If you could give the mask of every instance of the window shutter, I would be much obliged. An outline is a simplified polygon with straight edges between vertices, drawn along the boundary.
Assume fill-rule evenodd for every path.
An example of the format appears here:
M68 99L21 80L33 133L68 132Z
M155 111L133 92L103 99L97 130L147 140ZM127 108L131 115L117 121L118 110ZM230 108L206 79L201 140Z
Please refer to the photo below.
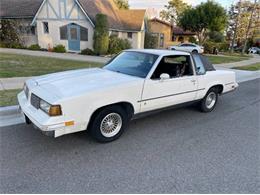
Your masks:
M80 26L80 37L81 41L88 41L88 29Z
M60 39L63 40L67 40L68 39L67 30L67 26L64 26L60 27Z

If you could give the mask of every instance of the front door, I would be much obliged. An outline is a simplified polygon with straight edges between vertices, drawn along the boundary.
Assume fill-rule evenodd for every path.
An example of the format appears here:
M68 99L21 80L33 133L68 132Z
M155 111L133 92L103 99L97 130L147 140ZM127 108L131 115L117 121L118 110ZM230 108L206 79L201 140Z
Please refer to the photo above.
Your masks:
M144 86L142 98L141 103L141 111L147 111L170 106L186 102L192 101L195 99L198 89L197 90L198 85L196 76L194 74L193 70L191 66L190 56L172 56L168 57L164 57L158 65L152 77L146 79ZM176 75L176 66L186 66L182 70L187 69L181 74ZM159 78L162 73L166 73L170 75L170 78L163 80Z
M68 47L70 51L80 51L80 30L79 26L74 24L70 24L69 26L68 24Z

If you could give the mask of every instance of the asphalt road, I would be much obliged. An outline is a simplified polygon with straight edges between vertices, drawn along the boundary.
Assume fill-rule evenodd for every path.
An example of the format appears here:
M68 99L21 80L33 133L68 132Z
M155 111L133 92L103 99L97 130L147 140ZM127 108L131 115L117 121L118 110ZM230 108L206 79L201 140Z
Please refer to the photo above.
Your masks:
M92 140L85 132L64 136L56 139L45 136L30 126L22 125L12 126L0 129L0 160L1 164L0 175L0 193L260 193L260 87L260 79L240 84L240 88L235 92L221 97L215 111L208 114L200 113L193 107L165 111L132 121L130 127L120 139L112 143L106 144L99 144Z

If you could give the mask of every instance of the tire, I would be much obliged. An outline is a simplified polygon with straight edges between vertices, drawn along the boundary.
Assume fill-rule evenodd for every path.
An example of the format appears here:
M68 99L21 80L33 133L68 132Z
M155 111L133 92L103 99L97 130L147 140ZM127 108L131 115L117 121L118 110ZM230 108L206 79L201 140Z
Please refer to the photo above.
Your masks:
M90 133L93 138L99 142L103 142L104 143L113 141L117 139L121 136L130 120L125 110L120 106L114 105L116 106L109 106L104 108L94 115L89 128Z
M213 111L217 103L218 99L218 94L219 96L217 88L211 88L207 93L203 99L201 100L200 105L200 110L203 112L207 113ZM211 99L212 101L209 100Z
M194 54L198 54L198 50L193 50L192 53Z

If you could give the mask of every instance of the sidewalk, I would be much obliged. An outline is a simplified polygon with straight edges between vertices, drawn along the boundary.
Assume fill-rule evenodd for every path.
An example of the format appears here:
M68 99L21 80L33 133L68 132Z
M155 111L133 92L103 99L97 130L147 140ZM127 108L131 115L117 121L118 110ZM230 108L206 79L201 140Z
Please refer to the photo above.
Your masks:
M253 64L258 63L260 63L260 55L253 55L253 57L248 60L241 61L229 63L217 64L213 66L217 66L227 68L231 68L244 66Z
M100 63L105 63L111 58L106 57L92 56L85 55L81 55L74 53L58 53L43 51L34 51L22 49L16 49L0 48L0 53L15 54L27 55L41 57L50 57L54 58L71 60L84 61Z

